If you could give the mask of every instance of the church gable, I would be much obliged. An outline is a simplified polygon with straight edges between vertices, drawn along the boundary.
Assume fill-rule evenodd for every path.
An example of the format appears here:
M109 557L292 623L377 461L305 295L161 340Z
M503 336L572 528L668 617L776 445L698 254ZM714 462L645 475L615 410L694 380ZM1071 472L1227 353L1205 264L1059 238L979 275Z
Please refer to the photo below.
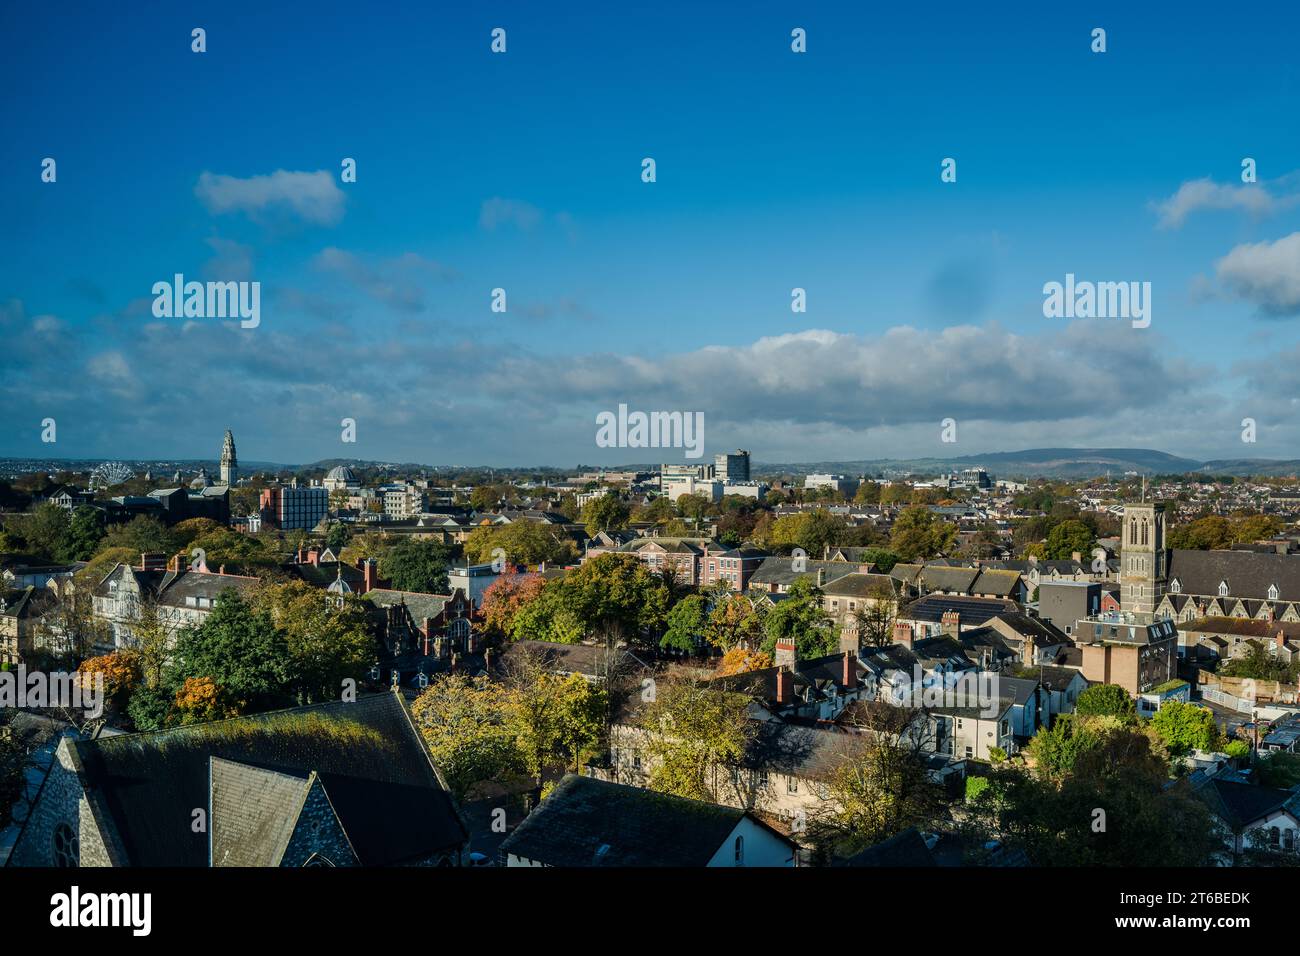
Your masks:
M282 857L277 864L282 867L323 866L356 866L360 864L320 779L313 774L310 788L295 820L293 829Z
M120 866L129 863L113 828L111 818L102 805L101 795L92 790L88 794L77 755L66 736L58 746L53 763L42 785L38 799L18 836L6 866L47 867Z

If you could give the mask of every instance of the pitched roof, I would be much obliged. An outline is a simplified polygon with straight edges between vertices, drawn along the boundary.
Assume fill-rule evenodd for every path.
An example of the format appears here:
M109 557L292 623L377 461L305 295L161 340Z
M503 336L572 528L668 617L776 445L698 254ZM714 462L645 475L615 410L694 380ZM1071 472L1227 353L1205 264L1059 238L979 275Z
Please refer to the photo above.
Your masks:
M857 571L857 566L846 562L834 561L806 560L803 571L795 571L793 565L796 558L785 556L770 556L763 559L750 578L750 586L761 585L790 586L799 578L811 576L815 581L818 571L825 571L825 582L829 583Z
M362 845L390 851L400 846L405 859L418 859L464 844L464 828L400 696L384 692L351 702L339 701L157 731L70 742L82 768L88 799L110 817L132 866L205 866L208 861L207 836L190 831L192 809L209 805L209 768L213 758L293 778L318 773L342 822L364 834ZM250 772L230 772L225 782L275 795L276 805L283 809L289 784ZM238 838L238 856L250 859L260 854ZM378 850L372 859L386 856Z
M960 615L962 627L983 625L995 617L1019 611L1019 605L1010 600L997 598L979 598L951 595L930 594L916 600L899 610L897 617L903 620L917 620L932 623L940 623L946 611L957 611Z
M1195 791L1217 817L1223 820L1234 832L1239 832L1277 810L1285 808L1294 816L1300 817L1300 797L1294 791L1239 782L1212 777L1199 783Z
M923 837L915 827L911 827L842 861L837 865L849 867L933 867L937 864Z
M762 826L766 826L743 810L570 774L565 777L545 800L504 841L500 849L501 857L511 854L552 866L706 866L746 815ZM789 839L777 833L780 838L795 847Z
M875 592L883 590L891 595L895 593L895 580L888 575L855 571L822 586L823 595L835 597L869 598L875 596Z
M1280 601L1300 601L1300 555L1230 551L1171 550L1166 574L1169 581L1177 579L1183 594L1217 596L1220 582L1227 581L1232 598L1267 599L1269 585L1277 584Z

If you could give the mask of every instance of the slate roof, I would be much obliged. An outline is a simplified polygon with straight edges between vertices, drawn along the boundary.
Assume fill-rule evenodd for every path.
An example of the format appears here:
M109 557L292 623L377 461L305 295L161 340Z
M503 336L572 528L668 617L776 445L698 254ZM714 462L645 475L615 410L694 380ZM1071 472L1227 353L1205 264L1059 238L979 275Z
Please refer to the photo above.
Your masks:
M927 565L921 571L920 579L923 585L930 590L969 593L970 587L981 573L978 569Z
M1004 627L998 630L1008 640L1016 640L1012 636L1005 633L1008 629L1022 641L1027 638L1032 638L1039 647L1072 643L1067 635L1049 621L1020 612L1010 612L998 615L990 624L996 628L997 622L1001 621Z
M802 701L810 690L814 692L811 700L842 686L843 670L845 654L836 654L823 657L797 660L793 668L792 681L795 696ZM782 668L778 666L764 668L712 679L710 683L723 690L746 695L775 706L778 676ZM855 677L860 682L867 669L855 658L853 663Z
M1178 580L1183 594L1190 595L1217 596L1220 582L1227 581L1232 598L1251 598L1266 601L1269 585L1276 584L1279 590L1279 601L1300 601L1300 555L1293 555L1235 551L1170 550L1166 575L1169 581Z
M746 815L762 826L767 826L743 810L569 774L499 847L502 860L510 853L551 866L570 867L612 866L617 867L691 867L706 866ZM786 842L794 849L793 841L777 833Z
M212 861L214 866L247 866L264 867L277 866L291 837L314 776L307 773L280 773L214 757L211 761L211 803Z
M1211 777L1197 786L1196 792L1214 814L1224 821L1234 833L1238 833L1274 811L1285 808L1294 816L1300 817L1300 795L1290 790L1237 782Z
M1197 619L1179 624L1179 630L1184 633L1193 632L1213 634L1231 634L1263 638L1274 637L1280 632L1289 640L1300 639L1300 623L1258 620L1232 617L1215 616Z
M788 587L800 578L811 577L815 582L818 570L825 570L825 585L858 571L857 566L843 561L806 560L805 570L801 572L794 571L793 566L794 558L787 556L770 556L763 559L750 578L750 586L760 585L781 586Z
M235 588L245 592L259 584L259 579L255 577L190 570L187 564L181 571L163 570L143 571L129 565L119 563L102 579L93 592L95 596L109 597L114 595L110 588L112 583L131 575L142 594L148 595L164 606L185 607L187 597L202 597L214 600L225 590Z
M963 627L984 625L994 617L1019 611L1019 605L1012 600L992 598L979 598L951 595L930 594L917 599L898 611L898 619L940 623L946 611L957 611L960 615L960 622Z
M823 595L832 597L855 598L865 599L874 597L874 592L884 590L891 594L895 594L896 586L894 579L888 575L854 571L822 586Z
M463 845L467 834L400 696L387 693L363 697L354 702L338 701L164 730L70 742L93 809L110 817L132 866L205 866L208 862L208 835L191 832L191 811L209 805L209 768L214 758L253 769L225 777L228 784L265 791L283 809L289 784L252 773L257 769L299 779L317 772L363 863L422 859ZM266 852L237 839L240 858L261 858Z
M439 595L420 592L411 592L389 589L373 589L362 596L381 607L393 607L405 604L413 620L418 623L426 618L433 619L441 615L447 603L452 599L452 595Z
M842 861L837 865L849 867L933 867L938 865L917 828L912 827L886 840L865 849L857 854Z

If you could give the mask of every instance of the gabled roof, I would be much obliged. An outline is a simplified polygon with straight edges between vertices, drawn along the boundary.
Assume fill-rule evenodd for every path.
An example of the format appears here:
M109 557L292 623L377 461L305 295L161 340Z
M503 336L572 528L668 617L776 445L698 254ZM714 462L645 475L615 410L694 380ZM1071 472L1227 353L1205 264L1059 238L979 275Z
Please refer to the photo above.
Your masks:
M565 777L545 800L504 841L499 850L503 859L510 854L552 866L691 867L707 865L746 816L790 846L792 855L796 844L743 810L570 774Z
M897 618L904 620L916 620L931 623L940 623L946 611L958 611L962 627L983 625L998 616L1019 611L1019 605L1010 600L997 598L979 598L951 595L930 594L915 600L898 611Z
M1300 555L1235 551L1171 550L1166 574L1170 580L1177 578L1184 594L1217 596L1220 582L1228 582L1232 598L1267 599L1270 585L1276 584L1279 590L1278 601L1300 601Z
M1213 813L1226 823L1234 833L1239 833L1262 820L1274 811L1285 809L1295 817L1300 818L1300 796L1294 791L1226 780L1218 777L1212 777L1198 783L1195 791Z
M340 818L363 861L397 862L392 853L413 861L462 846L467 837L457 812L399 695L386 693L361 698L353 702L339 701L157 731L68 742L82 768L87 798L95 812L103 812L120 838L130 866L207 866L208 835L190 831L192 810L209 806L209 774L214 758L253 769L226 775L226 781L267 794L281 811L289 804L294 786L281 778L304 779L314 771L322 781ZM232 840L242 858L260 858L268 851L243 837ZM264 840L274 844L278 831L274 827ZM278 773L274 783L256 770Z
M855 571L822 586L823 595L832 597L857 598L864 599L872 597L879 591L895 594L896 587L894 579L888 575Z
M445 607L452 599L454 595L443 595L376 588L362 596L378 606L387 608L405 605L413 620L418 623L426 618L434 619L441 615Z
M788 586L800 578L811 577L815 582L818 571L825 571L825 583L829 583L857 571L857 566L846 562L836 561L804 560L804 571L794 571L795 558L787 556L770 556L763 559L750 578L750 586L761 585Z
M915 827L911 827L842 861L837 865L849 867L933 867L938 865L920 833Z

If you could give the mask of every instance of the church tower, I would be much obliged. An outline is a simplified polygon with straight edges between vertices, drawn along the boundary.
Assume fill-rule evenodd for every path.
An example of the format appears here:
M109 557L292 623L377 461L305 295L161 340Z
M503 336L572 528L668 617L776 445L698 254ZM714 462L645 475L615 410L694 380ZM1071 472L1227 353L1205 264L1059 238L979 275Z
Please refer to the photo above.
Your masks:
M228 428L225 433L220 462L220 483L233 487L237 483L238 467L235 446L232 433Z
M1125 505L1121 535L1121 609L1136 614L1139 621L1148 622L1154 618L1154 611L1166 592L1167 554L1165 547L1165 513L1163 504L1142 503Z

